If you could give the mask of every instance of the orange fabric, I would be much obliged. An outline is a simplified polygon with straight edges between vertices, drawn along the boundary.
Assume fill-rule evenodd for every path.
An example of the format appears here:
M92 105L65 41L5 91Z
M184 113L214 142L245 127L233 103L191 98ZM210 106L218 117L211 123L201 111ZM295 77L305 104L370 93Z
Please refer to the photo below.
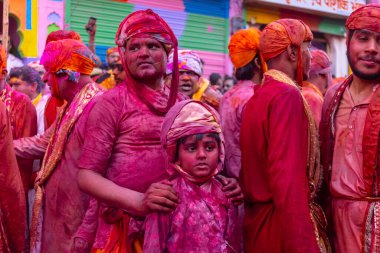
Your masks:
M298 58L297 77L297 81L300 86L303 80L302 62L302 58L301 51L300 47L303 42L308 42L313 39L313 35L309 27L305 23L300 20L292 19L280 19L267 25L263 31L260 40L260 50L263 57L264 61L274 58L282 53L286 50L289 45L293 45L298 47Z
M235 33L231 37L228 47L231 60L235 68L239 68L243 67L253 60L257 54L259 50L260 36L261 32L255 28L249 28L251 29L240 30Z
M45 68L48 72L55 73L62 69L74 71L78 72L83 74L90 75L95 65L92 52L81 42L77 40L69 39L63 39L65 40L53 41L47 44L41 58L41 64L43 64Z
M0 74L4 68L5 70L7 66L7 54L2 46L0 44Z
M349 30L365 29L370 30L376 32L380 32L380 4L369 4L361 7L354 11L348 18L345 25L346 29Z
M118 47L112 47L108 49L107 48L106 55L108 56L112 53L117 52L118 54Z
M68 30L57 30L59 31L54 31L49 34L46 40L46 44L50 43L48 42L56 41L64 39L72 39L82 41L80 35L74 31Z

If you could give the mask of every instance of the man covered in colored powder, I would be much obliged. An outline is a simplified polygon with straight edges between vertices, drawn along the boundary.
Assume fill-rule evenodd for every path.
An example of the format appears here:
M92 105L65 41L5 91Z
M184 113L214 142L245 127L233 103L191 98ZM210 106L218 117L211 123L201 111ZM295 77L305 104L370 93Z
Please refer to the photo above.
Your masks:
M332 78L331 71L331 63L326 53L321 50L315 49L311 51L312 60L311 58L311 66L308 80L302 82L302 94L305 98L311 110L315 120L318 128L321 119L323 100L324 95L331 82Z
M31 230L31 250L39 252L67 252L71 247L73 236L82 222L84 214L88 207L89 197L81 192L76 184L72 183L75 179L77 173L75 164L79 156L82 143L75 138L74 128L86 107L91 105L92 100L103 92L99 89L89 76L95 64L90 50L81 41L70 39L48 42L41 58L41 62L46 70L44 78L51 87L53 97L67 102L61 110L55 123L41 136L34 137L30 139L25 138L15 143L17 155L33 158L43 158L42 168L39 172L35 183L36 197L33 207Z
M321 153L324 176L329 194L327 205L332 215L335 252L341 253L346 252L354 253L365 252L380 252L380 246L379 236L380 206L379 147L380 99L380 4L370 4L362 7L353 12L348 18L345 25L347 32L347 53L348 61L353 72L344 82L330 88L326 94L320 127Z
M240 131L243 109L248 101L254 93L254 85L261 84L263 64L265 64L260 57L259 49L260 31L256 29L252 28L251 29L241 30L237 32L231 37L229 45L229 52L231 60L235 68L235 76L238 80L238 83L222 97L220 108L220 112L222 123L223 131L226 143L226 163L225 167L227 175L231 177L239 178L241 166L240 135Z
M310 66L310 54L309 47L313 36L308 26L301 21L293 19L281 19L271 23L263 30L260 40L260 50L269 70L265 72L261 87L255 91L254 96L249 100L243 113L241 132L242 168L240 180L245 197L245 215L243 225L245 252L269 252L273 253L288 252L330 252L329 242L324 232L326 226L323 211L315 202L316 195L320 186L321 176L319 165L319 150L316 126L308 105L301 93L299 85L307 79Z
M0 45L0 61L1 65L0 70L1 70L0 77L1 75L0 86L0 100L5 104L8 116L10 120L13 139L16 140L25 137L34 136L37 132L37 115L35 107L27 96L17 91L15 91L6 83L5 79L7 74L6 63L7 56L3 48ZM24 187L26 194L29 188L29 183L32 173L33 163L33 159L24 159L18 156L17 160Z
M126 17L120 25L115 38L121 54L123 65L127 75L125 82L106 92L98 101L89 113L88 119L82 130L85 134L85 140L79 164L78 185L85 191L96 198L101 202L99 209L99 220L96 239L92 249L97 252L131 252L142 248L142 228L135 225L130 225L131 217L142 217L152 212L169 212L177 206L178 198L165 170L164 154L160 144L161 126L167 112L178 100L178 61L177 40L173 32L164 20L151 10L144 10L135 12ZM166 70L168 54L174 49L172 79L170 88L164 84L164 77Z
M195 100L204 102L210 105L217 110L219 109L219 105L221 97L221 94L212 89L208 80L202 77L202 65L201 60L197 53L191 50L178 50L178 66L180 75L179 80L179 92L188 98L191 98ZM170 81L173 68L173 52L169 57L167 68L167 74Z

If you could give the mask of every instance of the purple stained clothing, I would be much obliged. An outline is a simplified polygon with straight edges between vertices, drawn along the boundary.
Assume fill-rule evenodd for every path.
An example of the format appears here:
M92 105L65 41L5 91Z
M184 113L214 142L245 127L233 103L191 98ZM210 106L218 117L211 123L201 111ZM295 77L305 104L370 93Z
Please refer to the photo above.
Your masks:
M225 166L227 175L238 179L241 167L240 133L240 129L242 118L242 113L245 106L249 99L253 96L254 92L254 82L247 80L243 80L245 81L240 81L223 96L220 105L220 113L222 124L223 133L225 138L226 152Z
M84 144L79 164L80 168L94 171L101 174L108 179L121 186L129 189L141 192L145 192L150 185L168 177L165 168L164 153L160 141L160 131L164 116L156 115L141 101L133 90L124 84L121 84L108 91L101 97L89 114L84 131L85 131ZM113 224L108 224L100 217L95 242L92 248L103 249L108 239ZM151 90L151 95L147 97L154 107L162 107L166 105L169 97L169 89L162 85L162 89L155 91Z
M239 252L240 245L241 231L237 224L238 215L237 208L227 199L222 191L220 182L213 178L204 184L199 186L180 176L173 180L174 188L178 193L179 200L179 204L173 212L167 214L163 213L154 213L147 216L146 221L144 244L143 253L178 252L203 252L216 253Z

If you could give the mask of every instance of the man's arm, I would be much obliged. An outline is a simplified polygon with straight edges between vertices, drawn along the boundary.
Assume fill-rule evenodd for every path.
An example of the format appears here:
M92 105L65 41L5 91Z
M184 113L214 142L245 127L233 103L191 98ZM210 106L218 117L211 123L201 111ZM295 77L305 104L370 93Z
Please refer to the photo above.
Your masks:
M13 143L15 150L16 156L21 158L30 159L42 159L44 156L51 137L53 135L55 127L55 122L52 126L47 129L44 133L35 135L36 136L23 138L16 140L14 140Z

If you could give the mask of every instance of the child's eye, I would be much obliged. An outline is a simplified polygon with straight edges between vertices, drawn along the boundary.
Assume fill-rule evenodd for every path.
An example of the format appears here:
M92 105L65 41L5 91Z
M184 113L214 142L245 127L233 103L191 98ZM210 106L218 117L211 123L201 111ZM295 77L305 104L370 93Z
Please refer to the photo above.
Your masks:
M212 151L216 148L215 147L214 145L209 145L211 146L207 146L206 149L208 151Z
M195 151L195 146L189 146L185 149L190 152L191 152Z

